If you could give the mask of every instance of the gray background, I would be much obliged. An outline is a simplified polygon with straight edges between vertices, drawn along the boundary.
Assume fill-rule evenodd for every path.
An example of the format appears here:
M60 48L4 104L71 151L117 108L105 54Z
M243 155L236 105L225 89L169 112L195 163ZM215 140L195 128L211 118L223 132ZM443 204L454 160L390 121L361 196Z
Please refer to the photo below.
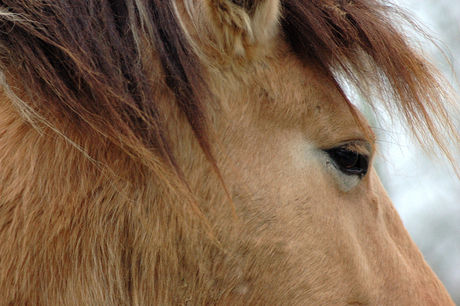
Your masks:
M369 118L379 137L379 149L380 153L375 164L384 185L400 214L406 227L424 255L427 261L444 284L458 306L460 304L460 181L455 175L447 161L435 161L433 157L424 153L421 148L415 146L403 127L393 122L385 115L381 115ZM453 71L460 77L460 0L401 0L394 3L405 8L410 15L418 20L425 30L440 42L441 51L414 34L407 32L408 36L415 38L419 45L429 52L437 66L442 70L449 81L457 84ZM460 118L457 118L457 126L460 131ZM460 157L457 153L455 157L460 165ZM446 58L453 64L447 64ZM455 85L457 92L459 87Z

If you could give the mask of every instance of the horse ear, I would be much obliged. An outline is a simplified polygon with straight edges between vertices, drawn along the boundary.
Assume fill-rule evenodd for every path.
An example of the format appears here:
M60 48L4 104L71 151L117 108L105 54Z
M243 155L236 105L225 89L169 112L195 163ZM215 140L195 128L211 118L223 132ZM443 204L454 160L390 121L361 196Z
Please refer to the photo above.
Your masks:
M280 0L207 0L205 5L215 37L214 40L219 44L220 50L224 51L227 55L245 57L249 56L250 51L255 47L265 45L277 33L280 8Z

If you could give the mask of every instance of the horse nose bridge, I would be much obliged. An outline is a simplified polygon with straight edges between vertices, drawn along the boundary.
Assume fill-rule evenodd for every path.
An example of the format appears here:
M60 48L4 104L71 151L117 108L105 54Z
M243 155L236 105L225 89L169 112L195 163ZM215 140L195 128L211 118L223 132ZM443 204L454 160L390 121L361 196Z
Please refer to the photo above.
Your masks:
M413 305L450 305L451 301L446 296L445 290L436 276L425 261L421 253L405 228L391 200L386 193L376 175L372 183L373 192L367 197L368 205L372 207L373 216L360 219L355 223L348 223L348 244L354 268L353 275L357 275L357 288L371 293L375 298L380 299L389 305L401 305L401 303ZM395 301L387 301L389 296Z
M439 286L439 281L427 265L408 235L404 237L395 237L392 232L391 225L380 222L372 229L357 225L349 226L344 229L342 239L338 246L341 256L340 269L344 271L342 276L351 284L352 289L351 302L359 301L363 304L394 305L444 305L441 301L436 299L444 294L443 288Z

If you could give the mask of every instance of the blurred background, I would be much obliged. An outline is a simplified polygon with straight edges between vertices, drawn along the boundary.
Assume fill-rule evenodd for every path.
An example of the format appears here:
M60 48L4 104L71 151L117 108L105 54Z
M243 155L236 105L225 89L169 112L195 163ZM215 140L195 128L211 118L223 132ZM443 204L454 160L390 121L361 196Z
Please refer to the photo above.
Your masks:
M384 185L401 216L406 227L427 261L446 287L456 304L460 306L460 181L457 177L447 161L438 161L424 153L420 147L415 146L403 127L393 122L383 114L369 118L379 138L379 149L380 153L375 164ZM431 55L433 62L443 71L446 78L453 84L458 84L455 74L460 78L460 0L394 0L395 4L404 8L411 16L419 21L424 30L438 41L439 49L409 31L407 35L416 40L420 46ZM460 130L460 118L456 118L459 132ZM460 156L454 156L460 165ZM454 85L458 93L459 85Z

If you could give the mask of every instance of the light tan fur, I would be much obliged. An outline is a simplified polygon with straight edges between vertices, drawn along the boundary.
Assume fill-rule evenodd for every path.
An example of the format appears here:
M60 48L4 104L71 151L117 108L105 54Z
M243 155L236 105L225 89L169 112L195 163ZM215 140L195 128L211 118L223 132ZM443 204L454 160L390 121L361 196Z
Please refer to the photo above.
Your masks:
M202 94L209 134L209 152L177 100L181 94L170 85L159 51L142 50L146 73L164 138L168 140L169 155L162 156L154 145L150 147L122 129L114 136L97 125L98 116L106 115L104 123L112 127L107 114L95 114L89 127L72 121L54 108L39 112L42 105L33 104L33 97L14 68L4 69L6 81L14 93L2 91L0 102L0 305L453 305L452 300L409 236L373 168L363 178L340 171L325 150L344 145L372 160L376 150L375 136L363 116L346 98L329 70L317 59L299 56L283 35L278 19L282 14L279 1L245 1L239 5L231 1L185 1L174 2L174 11L192 48L198 50L205 87ZM48 116L47 121L34 124L21 110L23 102L33 111ZM154 48L148 37L137 40L139 46ZM146 130L156 123L134 117ZM139 107L134 109L146 117L150 115ZM198 32L206 28L212 32Z
M202 60L206 60L212 64L217 63L227 65L229 61L238 62L255 59L253 57L264 53L264 50L279 30L280 7L279 0L247 1L242 1L239 5L234 1L225 0L213 1L190 1L177 1L176 6L178 16L187 32L196 33L194 37L190 39L198 53L202 54ZM202 50L213 50L204 56Z

